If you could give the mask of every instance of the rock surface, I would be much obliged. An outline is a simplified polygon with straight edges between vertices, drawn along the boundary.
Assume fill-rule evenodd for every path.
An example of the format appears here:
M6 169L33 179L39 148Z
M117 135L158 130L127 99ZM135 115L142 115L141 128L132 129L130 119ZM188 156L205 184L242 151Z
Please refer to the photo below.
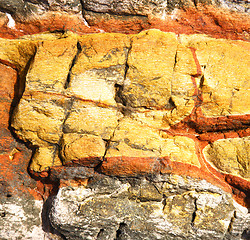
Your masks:
M199 109L205 117L217 117L249 114L250 105L248 96L249 88L247 83L249 74L248 64L241 61L239 66L238 56L239 52L246 55L248 45L241 42L233 42L222 40L216 40L203 36L199 37L179 36L179 42L174 34L161 32L157 30L151 30L132 36L117 34L99 34L80 37L69 35L62 38L45 41L38 41L36 53L27 73L25 90L23 96L13 114L12 125L15 132L22 140L30 142L37 149L30 166L31 170L38 172L46 170L50 167L72 162L88 166L94 167L104 161L100 171L112 173L110 169L114 161L122 162L126 159L125 163L118 163L118 169L112 174L127 175L135 175L146 171L165 171L158 159L165 159L201 167L198 157L195 140L187 134L175 136L171 131L172 126L182 121L194 111ZM134 156L144 160L141 167L128 170L125 166ZM145 160L154 165L150 170L143 170ZM224 54L222 46L231 47L230 56ZM218 58L223 58L222 68L216 69ZM226 71L226 81L219 80ZM218 88L218 84L228 85ZM248 172L248 166L242 169ZM234 94L236 87L239 94ZM245 163L249 161L246 155ZM239 155L234 152L235 158ZM196 44L200 47L195 49Z
M178 1L152 0L148 1L64 0L1 0L0 5L0 203L0 239L56 239L220 239L250 239L250 227L249 138L250 134L249 101L249 3L244 1Z
M250 176L249 165L250 164L249 153L250 146L249 137L242 137L244 138L239 138L219 140L214 142L207 146L204 150L208 160L212 162L219 169L225 172L239 176L245 178L249 180Z
M137 33L145 29L149 29L156 28L165 31L174 32L179 34L184 33L192 34L197 33L205 33L215 37L249 40L249 5L247 0L237 1L229 0L209 1L201 0L197 1L185 0L176 0L168 1L164 0L136 1L127 0L125 1L111 1L97 0L93 1L83 0L72 0L68 1L62 0L45 0L41 1L31 0L2 0L0 4L0 17L1 37L14 38L20 36L48 31L72 31L78 34L100 32L110 32Z
M198 181L191 178L187 178L174 175L164 175L156 177L138 179L134 178L122 179L100 176L95 180L90 182L87 187L67 187L61 188L57 196L53 201L50 216L53 226L61 232L68 239L131 239L135 240L142 239L246 239L244 234L238 234L248 230L250 219L247 213L247 209L243 208L234 202L229 195L205 181Z
M8 108L2 110L8 119L9 110L12 114L11 123L11 130L33 150L32 159L29 165L29 172L39 181L28 190L35 198L47 200L43 207L44 216L51 216L42 220L45 237L73 239L180 239L184 238L197 239L246 239L249 234L249 166L248 145L249 135L248 60L249 46L247 42L218 39L214 39L204 35L177 35L156 30L148 30L135 35L113 34L105 33L80 36L70 32L35 35L16 40L8 40L2 39L1 52L3 79L9 78L12 85L1 84ZM5 145L4 153L10 160L25 153L27 161L30 155L21 150L22 143L12 143L13 137L8 133L10 145ZM32 231L41 223L40 219L27 234L32 240ZM21 79L17 92L13 91L17 77ZM6 218L2 226L12 222L13 229L16 221ZM29 222L31 217L23 209L25 218ZM10 122L5 121L2 129L8 128ZM23 205L16 204L16 208L27 208ZM16 235L21 236L26 230L24 229ZM9 231L3 226L4 234ZM239 62L239 53L243 60ZM36 205L31 201L31 207Z

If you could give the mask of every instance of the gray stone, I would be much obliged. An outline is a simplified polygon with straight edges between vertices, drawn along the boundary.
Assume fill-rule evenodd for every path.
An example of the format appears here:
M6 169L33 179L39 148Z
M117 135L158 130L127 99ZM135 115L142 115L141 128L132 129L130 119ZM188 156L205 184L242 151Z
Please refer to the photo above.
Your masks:
M44 239L45 235L44 231L42 229L41 213L42 211L42 201L37 201L30 199L11 196L10 195L5 198L0 198L0 239L35 239L39 240L40 239Z
M168 1L166 0L151 0L147 1L143 0L139 0L133 1L129 0L121 1L117 0L111 1L101 0L87 1L89 0L84 0L82 1L83 5L83 9L95 12L109 13L118 14L140 15L144 16L152 14L161 14L165 11L173 10L175 8L181 8L185 6L189 6L193 5L192 1L190 0L185 0L187 1L181 0Z
M155 177L149 180L145 178L141 179L132 178L122 179L107 177L100 175L93 179L87 187L65 187L60 189L52 204L50 215L51 224L67 239L82 239L89 240L94 239L121 240L129 239L133 240L176 239L244 239L244 234L247 234L248 228L249 215L247 209L235 203L231 196L220 189L203 180L203 181L188 179L190 188L183 185L181 182L188 181L184 178L170 175Z
M86 0L81 1L83 5L83 9L90 11L102 13L120 14L137 15L147 16L148 15L161 15L166 12L170 12L177 8L178 9L184 9L188 7L198 7L199 4L204 5L211 5L228 9L241 12L249 12L249 4L248 0L187 0L174 0L170 1L164 0L151 0L147 1L143 0L138 0L134 1L128 0L123 1L117 0L110 1L104 0L96 0L92 1Z
M1 0L0 3L0 11L3 12L10 13L15 20L24 21L28 19L25 19L32 16L36 16L37 14L41 14L47 11L63 11L76 14L76 13L80 13L82 9L82 6L80 0L40 0Z

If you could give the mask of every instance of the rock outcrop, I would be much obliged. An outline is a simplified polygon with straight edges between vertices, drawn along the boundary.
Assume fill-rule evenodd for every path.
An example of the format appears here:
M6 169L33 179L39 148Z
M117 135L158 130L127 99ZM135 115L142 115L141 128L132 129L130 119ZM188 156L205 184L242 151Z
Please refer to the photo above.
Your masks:
M1 31L0 36L12 38L19 36L47 31L72 31L79 34L85 33L108 32L133 33L138 33L142 30L156 28L164 31L173 32L181 34L186 33L205 33L211 36L218 37L249 40L249 6L247 0L236 1L228 0L209 1L205 0L194 1L188 0L175 0L169 1L165 0L135 1L128 0L124 1L116 1L97 0L93 1L83 0L45 0L41 1L33 0L2 0L0 4L0 23Z
M246 1L140 1L30 0L5 0L0 3L0 118L0 239L132 239L216 239L241 240L250 238L250 151L249 21L249 7Z
M139 179L133 178L114 178L99 176L86 187L77 187L79 188L65 187L61 188L54 201L50 214L52 225L68 239L134 239L132 240L142 239L246 239L247 233L247 227L250 223L250 219L247 210L235 203L230 196L218 188L205 181L198 181L188 177L182 177L170 174L146 179L146 178ZM74 231L70 230L74 227Z

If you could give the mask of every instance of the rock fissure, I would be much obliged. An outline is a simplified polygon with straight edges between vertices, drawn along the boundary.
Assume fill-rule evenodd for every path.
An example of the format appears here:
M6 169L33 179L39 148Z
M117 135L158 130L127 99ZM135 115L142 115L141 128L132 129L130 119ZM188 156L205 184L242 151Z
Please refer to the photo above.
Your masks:
M78 40L77 45L77 52L72 61L71 66L70 66L68 75L65 83L64 88L67 89L70 83L71 77L72 72L71 72L73 67L74 67L75 64L78 58L78 57L82 50L81 46Z
M118 240L123 239L121 237L123 233L124 235L124 231L127 226L127 224L123 222L122 222L118 224L120 225L119 226L116 232L116 238L115 236L114 240Z
M197 213L196 213L198 209L197 206L197 200L195 197L194 202L194 210L192 214L191 224L192 226L193 227Z

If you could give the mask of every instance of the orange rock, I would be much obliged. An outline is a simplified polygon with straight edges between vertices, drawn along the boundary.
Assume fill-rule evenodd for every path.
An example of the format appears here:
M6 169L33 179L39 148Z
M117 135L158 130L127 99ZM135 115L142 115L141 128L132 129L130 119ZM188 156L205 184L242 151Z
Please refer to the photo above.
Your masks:
M10 28L7 26L8 20L6 16L4 15L0 17L0 37L7 38L16 38L21 36L49 31L71 31L80 34L102 32L116 32L130 34L138 33L143 30L156 28L168 32L173 32L179 34L185 34L204 33L217 38L249 40L250 23L248 14L228 10L224 8L220 8L212 6L199 4L195 7L191 6L184 9L176 9L170 13L163 16L162 17L153 15L149 16L135 15L119 15L104 13L99 13L88 11L84 11L84 18L79 14L70 14L66 12L54 11L49 11L42 14L27 18L22 23L18 18L15 27Z
M8 66L4 65L0 63L0 103L1 101L0 108L0 117L1 115L0 123L0 127L4 127L7 128L9 124L9 114L11 106L11 103L14 96L14 88L16 83L17 85L17 71L12 68Z
M106 159L102 164L99 170L102 173L113 176L121 176L125 177L132 176L138 176L148 174L155 174L160 173L161 167L162 167L160 162L158 158L150 157L139 157L141 158L135 157L128 157L123 156L119 157L114 157L106 158Z
M80 15L73 15L65 13L59 12L51 12L46 13L41 16L34 18L27 19L25 22L16 22L15 28L7 28L7 21L2 23L0 27L1 31L0 33L0 37L5 38L9 38L11 39L26 35L34 34L49 31L71 31L79 34L90 33L101 32L95 27L87 27L83 19Z

